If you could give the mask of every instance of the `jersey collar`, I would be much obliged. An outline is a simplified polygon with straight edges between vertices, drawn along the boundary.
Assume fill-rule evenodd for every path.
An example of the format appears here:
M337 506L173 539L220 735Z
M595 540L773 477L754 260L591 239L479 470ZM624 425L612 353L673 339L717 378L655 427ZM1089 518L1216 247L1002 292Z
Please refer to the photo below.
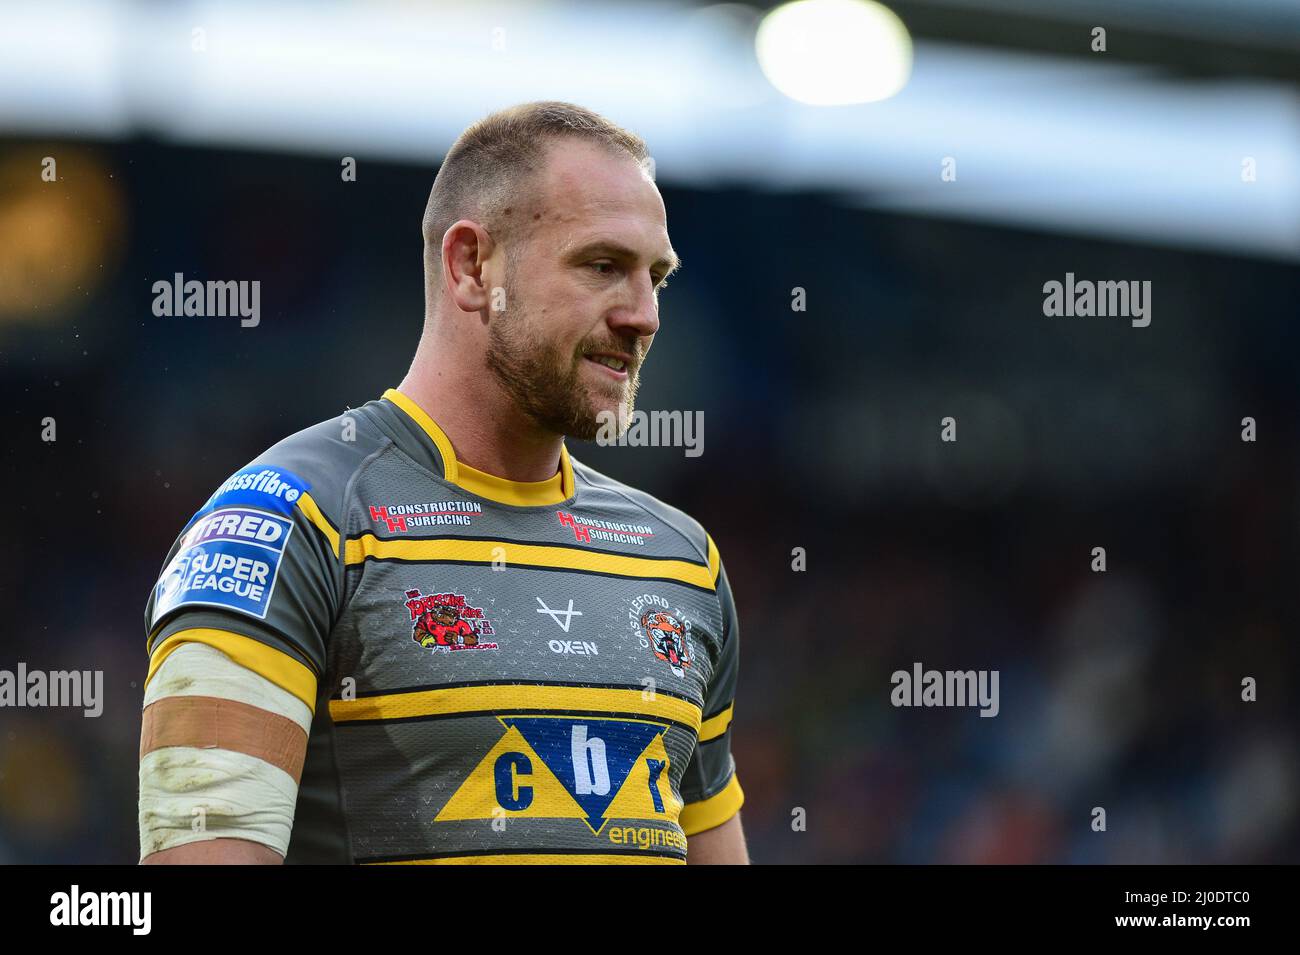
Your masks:
M537 482L523 482L513 481L478 470L458 461L449 438L431 417L410 398L396 389L390 388L382 396L400 409L422 430L435 445L443 464L443 475L446 480L480 497L500 503L518 506L541 506L559 504L571 498L574 492L573 470L567 449L562 443L559 472L551 478Z

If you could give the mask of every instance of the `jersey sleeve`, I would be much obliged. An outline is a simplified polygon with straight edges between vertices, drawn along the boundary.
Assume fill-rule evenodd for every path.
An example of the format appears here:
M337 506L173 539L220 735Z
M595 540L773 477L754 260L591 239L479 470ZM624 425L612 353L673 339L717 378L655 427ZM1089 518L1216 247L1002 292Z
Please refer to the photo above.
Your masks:
M338 611L342 582L337 515L332 521L312 495L312 483L302 476L302 462L287 454L293 470L270 453L226 480L187 524L174 543L147 602L145 616L150 662L148 682L168 655L183 643L206 643L301 699L314 710L318 680L325 669L327 639Z
M683 776L681 791L684 804L679 823L687 836L719 826L733 817L742 807L744 796L739 784L731 748L731 730L738 669L739 628L734 600L725 570L720 563L717 590L722 616L722 646L707 689L698 744ZM710 550L716 553L710 539Z

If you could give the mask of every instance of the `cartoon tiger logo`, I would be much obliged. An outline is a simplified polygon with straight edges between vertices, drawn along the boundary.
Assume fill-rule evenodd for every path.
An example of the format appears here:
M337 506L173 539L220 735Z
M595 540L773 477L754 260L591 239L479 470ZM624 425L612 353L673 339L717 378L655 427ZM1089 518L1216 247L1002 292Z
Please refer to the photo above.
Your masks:
M640 619L642 629L656 657L668 663L676 676L683 677L685 669L693 663L693 657L687 638L687 625L675 615L662 610L652 609L643 613Z

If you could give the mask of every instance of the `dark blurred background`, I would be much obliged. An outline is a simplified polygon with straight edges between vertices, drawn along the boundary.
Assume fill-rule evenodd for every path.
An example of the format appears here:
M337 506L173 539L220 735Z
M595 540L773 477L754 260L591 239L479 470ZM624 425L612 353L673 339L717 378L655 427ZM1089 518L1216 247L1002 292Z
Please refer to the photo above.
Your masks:
M320 6L211 4L204 51L192 49L200 7L124 3L4 6L0 107L0 391L6 423L0 481L9 509L0 561L1 668L103 670L105 711L0 709L0 862L134 862L145 601L174 536L219 482L281 437L375 397L402 379L419 335L422 310L420 218L439 159L459 128L498 105L538 98L571 98L647 137L683 268L661 297L662 328L643 374L639 408L704 411L704 452L569 443L575 457L692 513L717 540L738 600L743 648L733 743L755 862L1295 862L1300 856L1300 781L1296 572L1300 565L1300 118L1293 18L1278 4L1132 4L1024 5L953 2L891 4L913 33L910 81L894 98L860 105L804 106L776 91L742 56L765 7L648 5L608 17L577 64L540 43L543 26L568 37L584 3L477 15L450 6L429 37L465 30L495 62L491 90L447 106L462 75L441 60L408 77L385 44L429 26L410 5L326 4ZM892 707L890 673L924 667L1000 671L1000 713ZM153 316L154 281L188 278L261 281L261 321ZM1043 316L1044 282L1078 279L1151 281L1153 320ZM630 68L621 94L598 83L620 37L637 50L647 23L695 23L700 43L661 49L662 65ZM389 77L396 101L322 97L310 125L292 105L321 64ZM511 47L566 62L565 76L531 76ZM113 56L86 54L106 8L114 11ZM653 93L704 61L715 85ZM1108 24L1112 61L1088 48L1093 21ZM48 61L51 50L82 66L72 79ZM958 441L939 441L943 417L957 418ZM64 15L63 40L48 39L52 9ZM284 49L308 72L276 73ZM357 158L356 182L340 178L341 156ZM957 182L940 181L943 157L956 158ZM1094 806L1107 808L1107 832L1091 831ZM1241 701L1246 676L1258 680L1258 702ZM1107 548L1107 572L1090 570L1096 546ZM333 16L339 37L308 42ZM1242 180L1242 157L1257 159L1258 180ZM43 158L57 159L57 181L41 180ZM1258 441L1240 439L1245 416L1257 421ZM806 290L807 311L791 311L792 289ZM344 30L358 8L372 32ZM807 570L791 570L794 547L806 548ZM305 38L262 21L301 22ZM57 441L42 441L44 418L56 419ZM1037 80L1017 74L1032 52ZM96 62L116 85L94 86Z

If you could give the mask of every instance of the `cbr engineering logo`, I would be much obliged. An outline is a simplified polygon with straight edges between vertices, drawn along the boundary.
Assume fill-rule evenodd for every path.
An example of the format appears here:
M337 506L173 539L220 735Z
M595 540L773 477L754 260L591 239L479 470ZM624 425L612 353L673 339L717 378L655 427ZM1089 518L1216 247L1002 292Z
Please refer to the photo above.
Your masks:
M436 816L434 821L496 819L504 811L511 818L581 818L595 835L601 834L610 819L652 819L675 824L682 804L673 794L668 778L669 761L663 738L668 725L647 720L580 716L502 716L497 716L506 731Z

